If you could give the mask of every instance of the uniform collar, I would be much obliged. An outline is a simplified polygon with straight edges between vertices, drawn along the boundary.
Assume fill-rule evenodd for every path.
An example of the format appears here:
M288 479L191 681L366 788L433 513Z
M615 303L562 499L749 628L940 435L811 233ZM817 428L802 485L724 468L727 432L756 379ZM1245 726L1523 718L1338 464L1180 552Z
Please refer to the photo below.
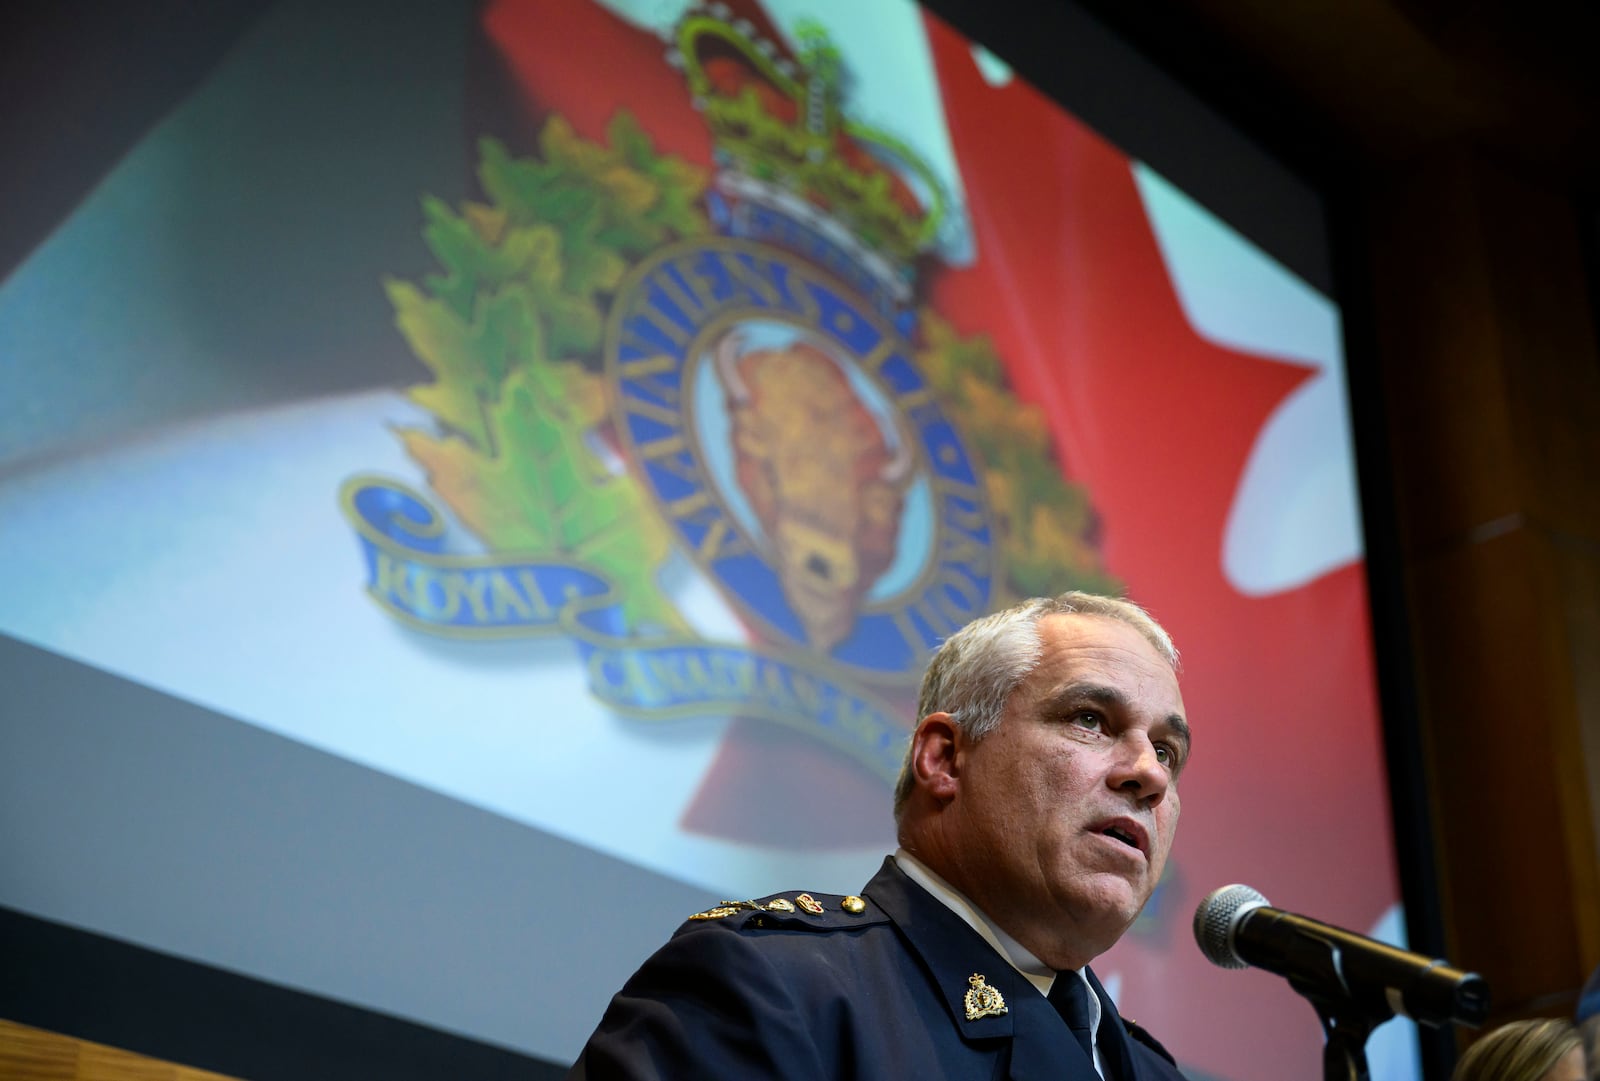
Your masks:
M896 924L929 969L961 1034L971 1039L1013 1036L1013 1031L1059 1030L1061 1038L1072 1039L1046 997L1054 972L987 918L977 906L902 848L887 859L864 891ZM1091 1012L1098 1007L1095 1021L1110 1020L1095 1043L1101 1054L1114 1057L1119 1076L1134 1077L1128 1038L1102 984L1087 967L1061 973L1061 979L1083 979L1090 985ZM1015 1046L1011 1076L1016 1079L1051 1076L1059 1069L1059 1049L1046 1052L1042 1042L1032 1038ZM985 982L1005 994L1007 1012L966 1021L965 995L971 975L982 975Z

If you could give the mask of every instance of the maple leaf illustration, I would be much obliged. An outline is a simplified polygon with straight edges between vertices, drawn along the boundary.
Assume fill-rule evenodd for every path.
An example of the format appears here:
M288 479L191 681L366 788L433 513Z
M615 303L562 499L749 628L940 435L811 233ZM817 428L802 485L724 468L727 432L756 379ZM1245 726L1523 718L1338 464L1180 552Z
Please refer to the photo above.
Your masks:
M406 428L398 433L409 454L423 467L434 490L479 539L496 551L570 560L599 571L617 585L626 623L679 632L685 626L653 577L670 551L670 537L632 476L609 469L596 441L608 417L606 384L582 363L598 353L608 295L622 279L632 259L673 238L707 230L699 202L706 181L703 171L656 152L632 117L620 113L609 127L610 146L586 142L559 116L548 121L540 138L544 158L515 158L495 139L481 141L479 179L489 202L466 202L459 211L433 197L423 199L424 240L442 268L417 285L400 280L385 283L399 329L434 380L408 389L408 396L436 419L436 429Z

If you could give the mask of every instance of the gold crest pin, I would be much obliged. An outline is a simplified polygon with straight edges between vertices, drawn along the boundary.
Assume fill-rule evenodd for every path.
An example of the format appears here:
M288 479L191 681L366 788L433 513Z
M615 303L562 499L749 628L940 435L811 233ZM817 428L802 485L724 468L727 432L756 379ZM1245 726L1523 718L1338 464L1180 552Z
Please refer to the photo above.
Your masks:
M822 914L824 910L823 906L807 893L802 893L795 898L795 903L799 908L808 913L814 915Z
M771 911L788 913L795 911L795 905L786 898L779 897L773 899L766 904L767 910Z
M969 979L969 990L965 993L964 1002L967 1020L972 1021L988 1016L1005 1015L1008 1011L1002 992L987 984L982 974L973 974Z

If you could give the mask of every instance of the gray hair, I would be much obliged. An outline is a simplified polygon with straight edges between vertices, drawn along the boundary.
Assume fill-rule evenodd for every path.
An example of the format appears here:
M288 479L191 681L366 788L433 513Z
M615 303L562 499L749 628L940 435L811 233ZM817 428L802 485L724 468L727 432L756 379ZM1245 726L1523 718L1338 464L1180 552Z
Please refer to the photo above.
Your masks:
M958 728L975 743L999 726L1008 697L1038 664L1043 647L1036 625L1045 617L1060 614L1096 615L1119 620L1135 628L1176 671L1180 658L1169 634L1141 607L1129 600L1071 590L1054 597L1036 597L971 622L943 642L930 661L920 686L917 721L935 712L948 712ZM894 816L898 822L913 785L909 746L894 792Z

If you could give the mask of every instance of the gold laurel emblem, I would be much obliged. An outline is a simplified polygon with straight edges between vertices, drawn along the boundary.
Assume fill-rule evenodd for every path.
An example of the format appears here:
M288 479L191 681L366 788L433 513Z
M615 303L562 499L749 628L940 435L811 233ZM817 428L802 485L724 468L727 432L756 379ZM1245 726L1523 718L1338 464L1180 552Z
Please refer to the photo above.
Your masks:
M736 906L720 905L701 912L693 914L687 918L691 920L703 920L720 919L734 914L740 910Z
M965 993L964 1000L967 1021L972 1021L988 1016L996 1016L1006 1014L1008 1010L1002 993L997 989L988 985L983 974L973 974L969 979L970 989Z
M785 898L780 897L769 901L765 906L767 910L780 912L791 913L795 910L795 905Z
M824 910L823 906L808 894L804 893L799 895L795 899L795 904L807 913L815 915L822 914Z

